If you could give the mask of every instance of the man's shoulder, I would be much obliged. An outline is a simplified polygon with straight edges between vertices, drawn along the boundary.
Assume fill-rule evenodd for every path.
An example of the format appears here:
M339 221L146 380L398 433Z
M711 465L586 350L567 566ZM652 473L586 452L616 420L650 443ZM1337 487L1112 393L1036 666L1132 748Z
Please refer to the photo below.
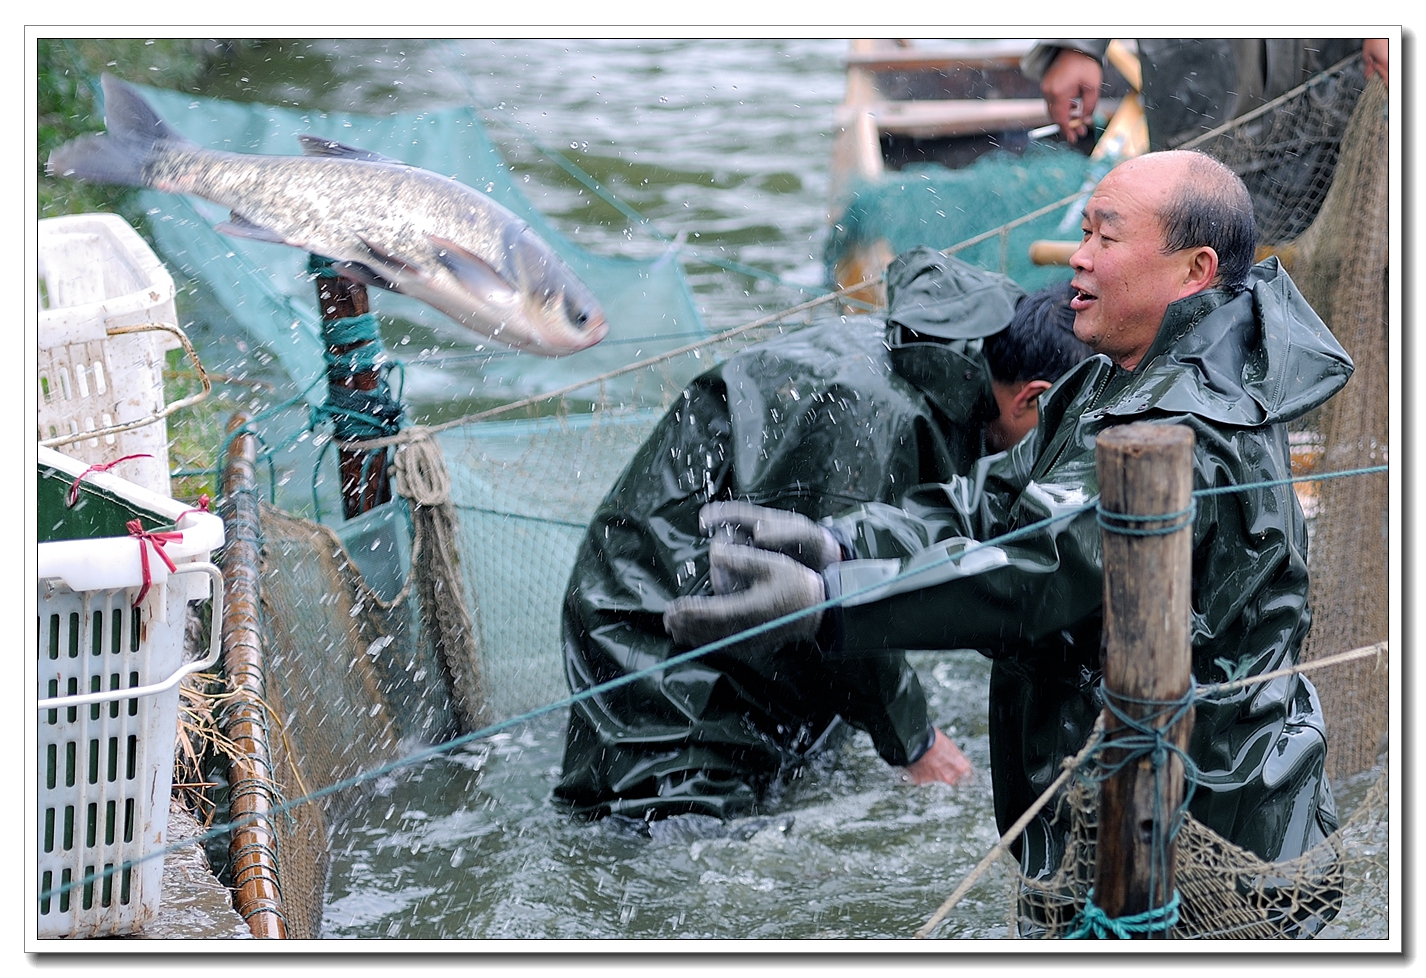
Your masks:
M1060 419L1067 414L1077 417L1096 398L1096 392L1102 391L1117 369L1105 355L1095 355L1082 361L1065 373L1041 396L1040 403L1041 426L1045 427L1047 421L1053 420L1056 427Z

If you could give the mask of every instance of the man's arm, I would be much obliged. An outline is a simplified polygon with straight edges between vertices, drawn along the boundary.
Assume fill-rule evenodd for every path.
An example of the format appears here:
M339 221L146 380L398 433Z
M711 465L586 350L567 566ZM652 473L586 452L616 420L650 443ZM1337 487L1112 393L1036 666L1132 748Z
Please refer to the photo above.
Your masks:
M1074 144L1081 137L1089 134L1103 79L1103 59L1109 43L1109 39L1053 39L1040 41L1021 61L1021 71L1028 78L1039 79L1049 115L1069 143Z
M821 636L833 648L850 651L883 648L978 648L992 653L1011 641L1021 647L1079 623L1102 604L1102 560L1099 529L1092 506L1094 482L1088 482L1032 484L1012 508L1011 519L997 531L973 537L944 535L944 530L968 522L949 492L933 507L927 493L900 511L888 507L876 513L864 512L853 532L857 538L882 542L932 537L936 540L908 557L845 561L825 571L829 597L842 599L827 611ZM999 543L997 538L1011 528L1025 529L1027 534Z

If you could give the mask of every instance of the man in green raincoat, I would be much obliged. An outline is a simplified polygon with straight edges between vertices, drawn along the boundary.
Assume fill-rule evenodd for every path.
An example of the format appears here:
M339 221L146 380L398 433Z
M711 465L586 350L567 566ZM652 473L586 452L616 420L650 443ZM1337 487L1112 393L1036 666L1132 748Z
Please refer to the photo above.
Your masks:
M563 619L566 672L571 689L579 691L667 658L677 652L660 619L668 599L709 590L708 540L698 512L709 500L785 508L815 520L867 501L888 501L915 484L964 474L986 450L1002 450L1034 426L1037 399L1055 378L1092 352L1073 336L1067 283L1028 297L1011 281L925 247L898 256L886 273L890 306L886 321L858 316L812 327L741 351L693 381L643 445L591 520L568 587ZM584 816L619 814L646 820L685 812L724 817L752 810L771 787L851 725L868 733L880 755L913 782L955 781L971 768L954 743L932 725L917 676L900 649L829 660L806 642L755 656L713 654L574 705L570 714L563 772L554 796Z
M1195 432L1194 488L1245 486L1242 491L1198 497L1193 531L1192 668L1199 684L1264 673L1294 664L1309 624L1306 526L1290 484L1261 485L1291 478L1285 422L1322 403L1346 383L1353 364L1274 258L1252 266L1255 238L1251 204L1242 182L1222 165L1198 153L1164 151L1121 163L1098 184L1084 211L1083 242L1072 259L1076 334L1100 354L1068 373L1042 398L1037 431L1006 452L981 459L969 475L912 489L896 507L871 502L830 521L802 526L806 542L834 535L846 558L817 573L782 552L715 540L709 556L719 579L736 582L726 593L671 601L663 620L681 646L700 646L782 617L779 626L739 641L755 655L767 643L814 639L829 655L897 648L977 648L993 658L989 716L995 808L1000 829L1005 832L1057 776L1062 759L1080 750L1101 707L1102 553L1096 514L1095 438L1109 426L1143 422L1187 425ZM1210 829L1269 860L1290 858L1313 846L1337 825L1324 770L1326 732L1319 700L1306 676L1292 675L1198 700L1189 753L1198 773L1189 811ZM1027 874L1054 872L1065 832L1042 811L1021 836L1017 852ZM1059 514L1067 518L1010 542L967 548ZM824 613L815 606L846 596Z

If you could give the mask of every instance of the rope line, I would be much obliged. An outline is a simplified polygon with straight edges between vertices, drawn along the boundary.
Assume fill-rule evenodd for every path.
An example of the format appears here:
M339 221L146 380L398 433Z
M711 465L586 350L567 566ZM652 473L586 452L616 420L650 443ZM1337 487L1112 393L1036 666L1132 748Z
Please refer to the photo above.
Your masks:
M1010 846L1040 811L1053 801L1057 793L1103 743L1104 715L1101 711L1083 748L1076 754L1063 760L1061 773L1012 825L982 860L913 936L921 940L928 936L985 873L996 859L1008 852ZM1388 651L1389 643L1384 641L1229 683L1200 685L1194 689L1195 696L1200 698L1289 675L1301 674L1373 656L1379 657Z
M1103 529L1114 534L1143 537L1167 535L1192 526L1196 511L1196 500L1191 500L1189 506L1176 512L1159 515L1140 515L1110 512L1101 505L1097 507L1097 523ZM1167 525L1160 527L1126 526L1121 523L1140 524L1164 521Z
M596 685L550 703L418 751L275 806L267 818L433 758L559 710L637 682L792 623L808 615L822 612L902 579L963 558L977 550L1011 542L1098 508L1097 500L984 541L974 542L963 550L894 577L787 614ZM197 837L159 850L41 894L42 900L166 854L255 823L258 818L248 817L217 826ZM1368 468L1194 491L1194 497L1231 491L1366 474L1387 470L1386 465ZM1238 681L1241 686L1346 661L1386 650L1387 642L1376 645L1260 676ZM1051 791L1046 792L1006 836L1013 841L1029 820L1051 798ZM1237 687L1231 683L1194 688L1210 694ZM1051 788L1057 787L1070 776L1067 771Z

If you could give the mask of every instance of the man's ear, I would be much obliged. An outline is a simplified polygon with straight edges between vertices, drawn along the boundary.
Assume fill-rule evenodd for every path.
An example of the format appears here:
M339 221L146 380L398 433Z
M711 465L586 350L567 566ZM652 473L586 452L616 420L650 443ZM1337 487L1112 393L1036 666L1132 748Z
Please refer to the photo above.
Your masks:
M1185 275L1179 299L1196 294L1212 286L1217 279L1218 265L1218 256L1213 248L1206 246L1200 246L1189 250Z
M1015 395L1012 403L1014 412L1018 415L1028 410L1038 411L1038 397L1052 386L1052 382L1041 379L1034 379L1026 382Z

